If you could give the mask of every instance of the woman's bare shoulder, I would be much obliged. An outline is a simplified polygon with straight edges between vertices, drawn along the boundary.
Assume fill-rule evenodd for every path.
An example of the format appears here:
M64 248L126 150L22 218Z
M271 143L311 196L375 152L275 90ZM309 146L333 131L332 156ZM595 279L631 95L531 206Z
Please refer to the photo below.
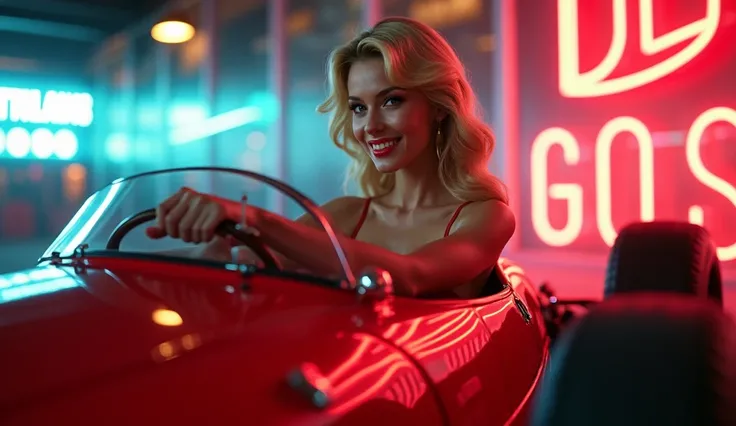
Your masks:
M509 230L513 233L516 226L516 220L510 207L505 203L495 199L487 200L469 203L461 212L458 216L452 227L451 233L460 229L482 229L491 228L495 231L502 230Z
M320 207L325 213L331 221L333 225L337 227L344 233L353 227L358 220L367 202L366 198L351 196L344 196L333 199L322 205ZM297 219L298 222L312 226L318 226L311 216L306 214Z

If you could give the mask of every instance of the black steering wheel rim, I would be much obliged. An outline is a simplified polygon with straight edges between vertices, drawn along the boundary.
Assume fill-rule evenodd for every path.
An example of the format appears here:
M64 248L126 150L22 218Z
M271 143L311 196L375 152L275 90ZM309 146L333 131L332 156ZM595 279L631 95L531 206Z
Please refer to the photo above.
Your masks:
M236 223L230 220L224 220L216 229L217 233L231 236L251 249L263 262L266 269L271 269L280 270L281 267L278 261L257 236L248 233L239 228ZM106 249L111 250L119 250L121 244L124 237L135 228L145 223L154 221L156 218L156 209L147 209L126 218L118 224L111 234L106 245Z

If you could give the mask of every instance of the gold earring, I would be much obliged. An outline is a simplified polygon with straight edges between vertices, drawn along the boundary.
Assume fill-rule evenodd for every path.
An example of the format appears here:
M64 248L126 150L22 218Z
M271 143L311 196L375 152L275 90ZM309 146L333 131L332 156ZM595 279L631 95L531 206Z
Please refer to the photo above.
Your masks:
M436 150L438 160L440 158L441 158L440 146L441 136L441 129L439 126L437 129L437 134L435 143L436 145Z

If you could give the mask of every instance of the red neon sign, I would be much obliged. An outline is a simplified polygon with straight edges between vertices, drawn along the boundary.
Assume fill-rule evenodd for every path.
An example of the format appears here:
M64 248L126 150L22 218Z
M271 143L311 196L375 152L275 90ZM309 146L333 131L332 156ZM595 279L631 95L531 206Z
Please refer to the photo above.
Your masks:
M604 58L590 70L582 72L580 66L579 0L558 0L559 76L559 90L562 95L568 97L591 97L608 95L627 91L650 83L666 76L689 62L704 50L713 39L719 24L721 15L721 0L706 0L706 15L700 19L678 27L658 36L654 35L654 7L653 0L638 0L639 24L639 48L644 55L652 55L659 53L691 39L687 45L674 54L647 68L626 75L610 78L622 60L627 43L628 27L627 0L612 0L613 24L611 41Z
M582 3L577 0L558 0L558 92L566 99L596 98L594 105L588 101L583 108L599 110L604 117L592 126L571 125L547 127L535 136L529 148L531 225L536 237L546 246L589 249L612 245L621 226L630 221L664 219L685 220L708 227L716 242L718 255L723 262L736 261L736 182L736 155L728 154L736 143L736 87L725 95L730 101L708 103L696 96L683 100L672 77L667 102L682 102L682 109L691 110L691 105L706 105L690 114L686 122L668 117L655 107L640 114L620 109L620 105L627 104L636 109L638 102L646 98L648 85L668 79L684 67L695 60L710 49L724 25L724 16L736 16L736 6L726 7L726 0L699 0L700 13L695 20L673 24L660 16L653 0L611 0L611 37L602 59L587 60L588 69L582 70L584 51L578 23ZM632 33L638 35L637 52L630 53ZM699 71L714 71L701 61ZM616 102L607 102L607 95L618 95ZM631 96L631 102L621 102L621 96ZM625 61L628 67L622 73L618 68ZM649 56L660 54L653 64ZM637 4L638 10L626 9ZM629 24L638 17L636 26ZM644 58L637 62L631 57Z
M580 144L572 133L560 127L545 129L532 143L531 154L531 165L532 223L537 236L548 245L558 247L570 245L581 235L583 228L583 187L576 183L549 183L547 173L548 154L553 146L558 145L562 150L565 164L575 166L580 160ZM611 190L612 168L611 148L615 137L625 132L633 134L639 148L638 162L640 207L639 217L628 219L648 221L655 220L654 144L652 135L643 122L633 117L623 116L612 119L602 127L595 141L595 200L597 229L604 242L611 246L617 235L612 216L612 203L613 195ZM694 120L687 133L685 144L685 155L689 172L706 187L717 192L731 203L736 215L736 186L706 167L700 153L700 146L705 133L712 124L725 121L736 128L736 110L726 107L714 107L702 113ZM564 201L567 205L568 219L563 227L555 227L549 222L549 199ZM692 204L687 211L687 218L692 223L705 225L704 207ZM724 261L736 260L736 239L731 244L718 247L719 258Z

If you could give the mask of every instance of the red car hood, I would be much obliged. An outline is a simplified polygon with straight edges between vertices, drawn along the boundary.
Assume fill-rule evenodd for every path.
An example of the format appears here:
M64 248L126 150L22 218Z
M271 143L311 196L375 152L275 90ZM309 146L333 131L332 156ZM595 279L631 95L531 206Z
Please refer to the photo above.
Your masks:
M275 383L283 383L288 372L303 363L316 363L321 370L340 369L364 342L356 341L356 327L350 319L357 308L351 294L317 285L268 277L246 279L236 272L205 267L162 262L98 259L99 264L77 271L70 267L44 267L1 276L0 333L0 364L7 368L0 391L0 413L16 412L15 419L28 424L43 420L32 413L66 410L71 413L76 405L84 406L73 418L90 422L98 412L100 422L110 424L103 405L112 409L121 393L137 401L130 411L141 409L151 397L161 409L161 393L180 394L175 405L186 403L186 398L210 401L207 410L233 399L232 391L237 387L237 399L252 404L275 404L270 394ZM374 340L372 351L365 352L360 364L377 362L394 352L392 348L373 336L364 335L364 339ZM288 415L289 407L275 406L265 410ZM242 402L232 416L243 412ZM247 376L247 387L237 382ZM220 410L234 410L225 404ZM259 424L256 418L251 418L252 424Z

